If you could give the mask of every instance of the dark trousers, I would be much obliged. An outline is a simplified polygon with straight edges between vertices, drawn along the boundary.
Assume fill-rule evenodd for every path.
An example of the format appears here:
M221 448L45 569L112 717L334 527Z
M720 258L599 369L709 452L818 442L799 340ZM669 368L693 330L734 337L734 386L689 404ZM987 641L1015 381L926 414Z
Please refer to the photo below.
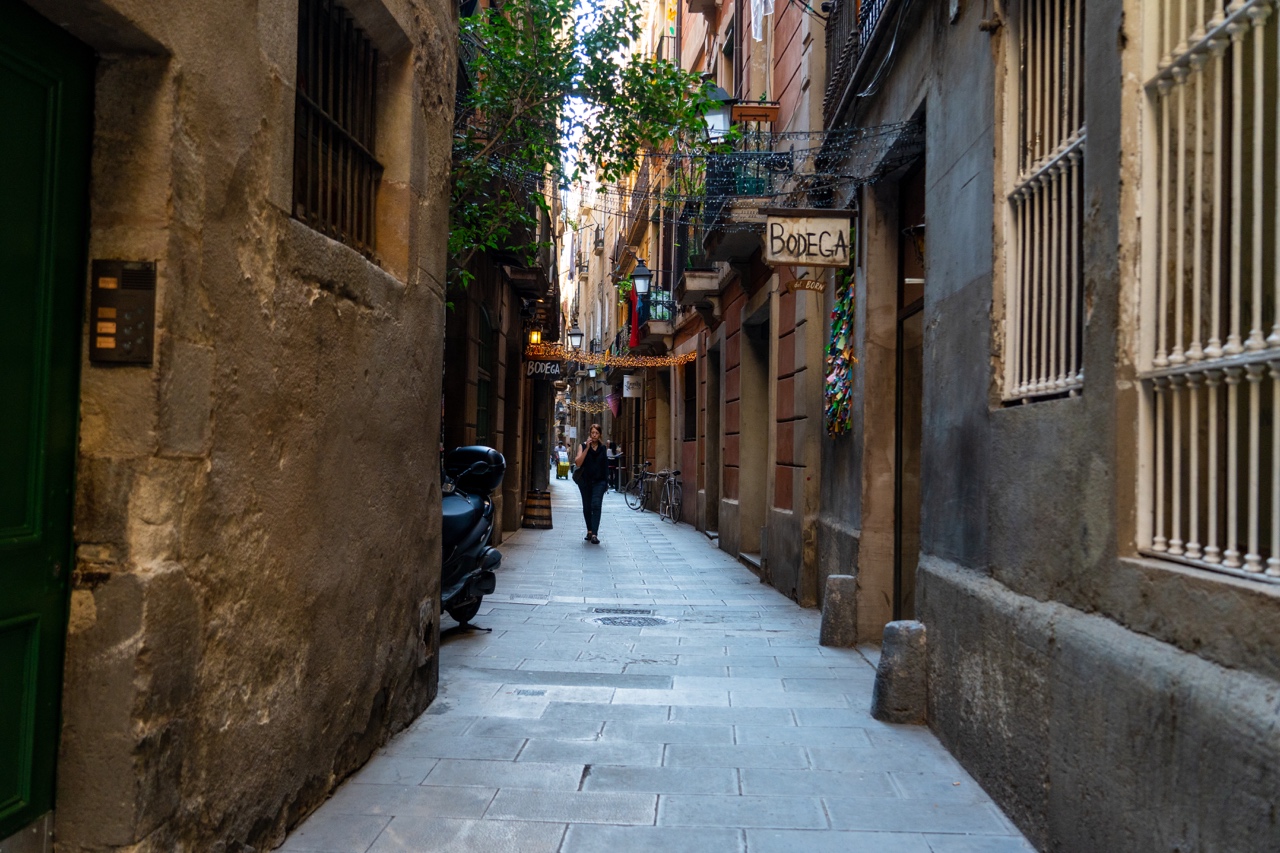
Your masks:
M601 516L603 498L608 486L607 481L588 482L580 486L580 491L582 496L584 517L588 532L598 533L599 524Z

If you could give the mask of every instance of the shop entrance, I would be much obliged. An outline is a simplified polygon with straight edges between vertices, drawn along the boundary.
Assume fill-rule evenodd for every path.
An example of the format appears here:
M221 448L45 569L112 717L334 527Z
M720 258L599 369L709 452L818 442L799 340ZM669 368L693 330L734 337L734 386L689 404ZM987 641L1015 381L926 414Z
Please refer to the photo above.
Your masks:
M702 493L700 497L700 508L704 514L702 520L703 529L709 534L718 532L721 476L721 452L724 439L721 428L722 387L721 380L721 353L719 343L708 351L706 362L705 413L703 441L699 443L705 454Z

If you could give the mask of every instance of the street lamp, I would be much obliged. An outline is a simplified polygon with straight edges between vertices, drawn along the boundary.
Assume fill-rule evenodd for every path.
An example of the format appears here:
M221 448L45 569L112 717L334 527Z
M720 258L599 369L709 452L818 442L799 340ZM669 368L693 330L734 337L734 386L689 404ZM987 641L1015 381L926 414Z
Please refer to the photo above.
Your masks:
M648 293L653 275L652 271L647 266L644 260L638 258L636 267L632 273L632 279L637 296L643 296Z
M575 322L568 334L569 341L571 350L577 350L581 348L584 336L584 334Z
M541 342L541 330L537 328L534 328L529 330L529 343L533 345L539 345Z
M729 132L730 126L732 105L734 101L724 88L717 86L711 92L709 96L715 105L708 110L704 116L704 120L707 126L708 139L714 141L722 138Z

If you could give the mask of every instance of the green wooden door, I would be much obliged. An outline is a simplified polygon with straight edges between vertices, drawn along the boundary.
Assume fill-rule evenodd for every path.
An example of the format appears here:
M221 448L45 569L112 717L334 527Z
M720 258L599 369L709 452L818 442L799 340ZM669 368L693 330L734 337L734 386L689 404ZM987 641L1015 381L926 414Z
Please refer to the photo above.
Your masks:
M71 522L78 401L78 372L85 257L88 160L92 115L93 54L67 34L13 0L0 0L0 505L0 840L52 807L59 726L59 700L72 547Z

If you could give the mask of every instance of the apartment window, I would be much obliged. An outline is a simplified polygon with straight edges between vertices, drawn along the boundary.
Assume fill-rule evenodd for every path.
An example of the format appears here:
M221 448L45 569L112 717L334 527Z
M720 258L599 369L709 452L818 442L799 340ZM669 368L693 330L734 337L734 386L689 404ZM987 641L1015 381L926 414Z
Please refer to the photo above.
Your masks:
M376 115L378 52L343 7L331 0L299 0L299 14L293 196L294 215L313 228L370 256L374 250L375 224L375 195L383 169L374 156Z
M1150 52L1146 94L1154 127L1144 139L1144 266L1142 302L1143 482L1144 513L1138 544L1148 554L1218 570L1280 580L1280 313L1280 288L1278 192L1280 188L1280 153L1275 132L1280 81L1277 59L1277 27L1269 0L1222 4L1164 0L1150 5L1155 46Z
M1017 111L1016 152L1012 159L1017 171L1008 194L1011 234L1007 280L1004 400L1021 401L1073 392L1083 385L1082 341L1083 319L1081 244L1083 217L1083 157L1086 137L1083 104L1082 44L1085 0L1028 0L1019 7L1014 24L1017 45L1016 92Z

